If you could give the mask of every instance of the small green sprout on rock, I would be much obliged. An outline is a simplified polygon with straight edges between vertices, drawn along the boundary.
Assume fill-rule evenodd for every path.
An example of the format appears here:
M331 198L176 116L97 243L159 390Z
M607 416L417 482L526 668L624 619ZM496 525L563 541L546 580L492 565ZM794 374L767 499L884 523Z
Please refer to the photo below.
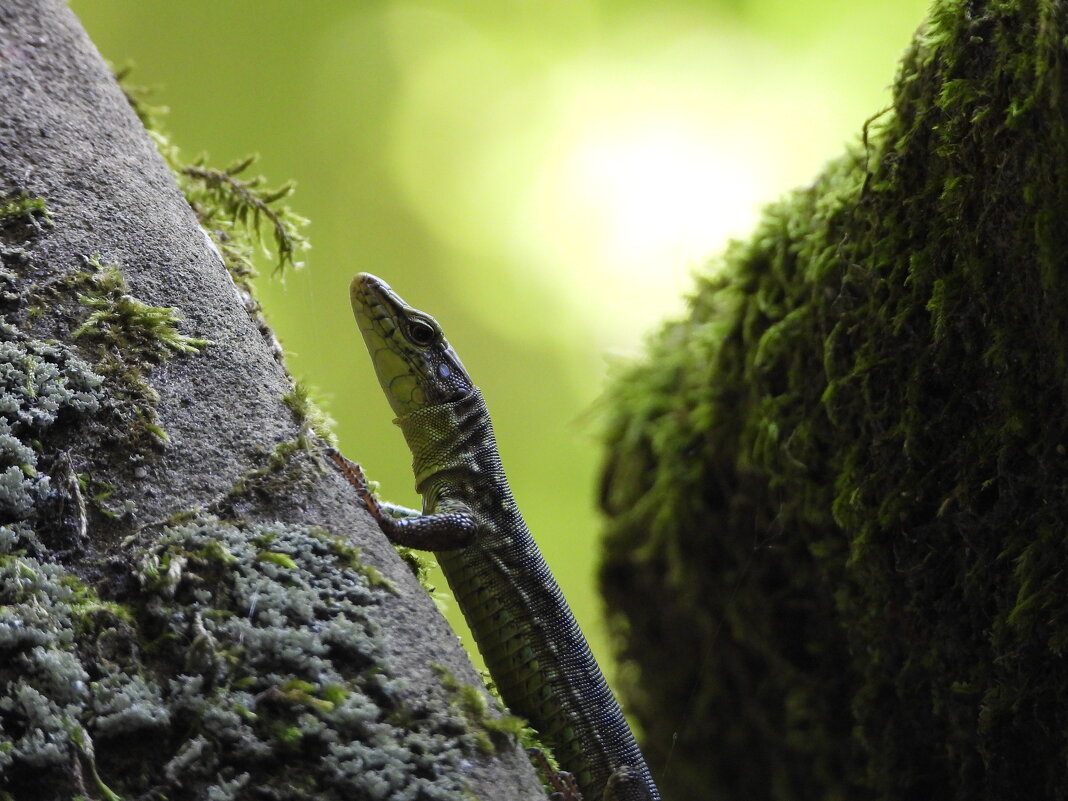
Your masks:
M243 177L257 157L253 155L239 160L222 169L207 166L203 155L191 163L185 160L163 127L162 119L168 111L166 107L148 103L153 90L129 82L129 67L116 72L115 76L134 110L174 176L179 187L236 285L243 295L247 311L261 326L265 327L251 282L257 274L254 259L257 249L273 261L275 273L302 266L297 255L311 246L302 231L309 222L291 210L285 201L293 191L294 185L291 181L276 189L267 188L263 177Z
M158 363L163 361L173 353L196 353L210 341L180 334L175 326L182 321L176 308L149 306L131 295L128 286L117 265L103 265L95 254L86 261L92 272L87 276L88 292L79 295L79 300L94 310L82 324L72 332L72 339L88 335L98 338L108 347L117 349L127 354L146 358Z
M151 306L130 295L129 287L117 264L104 265L96 255L86 259L87 269L66 279L68 285L78 290L80 303L94 310L71 334L72 338L87 341L97 346L99 361L95 369L109 380L113 397L123 402L118 414L127 417L122 428L128 437L146 433L162 442L168 442L168 436L158 421L154 409L160 399L144 377L155 367L175 354L191 354L212 343L208 340L187 336L178 332L177 326L182 320L176 308Z
M68 732L70 736L70 740L75 746L87 765L91 776L96 787L106 801L122 801L120 797L105 784L98 773L92 739L84 727L74 721L70 721Z
M485 754L497 753L513 744L518 740L522 741L530 730L522 718L507 714L496 716L490 714L489 705L482 690L472 685L462 683L449 669L440 664L433 663L429 666L439 677L444 688L451 693L450 705L455 707L466 722L478 748Z
M52 218L46 206L44 198L33 196L25 192L21 192L7 197L0 197L0 234L10 234L22 230L31 229L35 232L39 232L44 228L50 228L53 224Z
M256 556L256 562L268 562L288 570L289 569L296 569L297 565L293 558L287 554L279 552L265 550L258 553Z
M252 154L221 169L206 166L203 155L192 164L178 167L177 171L184 180L183 190L205 228L213 232L221 245L225 260L242 278L253 277L255 273L251 259L251 245L260 245L266 253L270 253L263 243L263 225L265 221L273 239L276 256L276 272L282 272L287 265L294 268L302 266L296 259L297 252L307 248L308 241L299 230L308 223L285 206L275 205L293 192L296 184L289 182L276 189L263 187L265 180L262 176L239 178L259 157ZM235 237L234 228L245 232L244 237Z
M305 383L298 381L294 385L291 391L282 396L282 401L293 413L302 427L311 431L330 445L337 446L336 437L333 431L336 422L311 398L311 391Z

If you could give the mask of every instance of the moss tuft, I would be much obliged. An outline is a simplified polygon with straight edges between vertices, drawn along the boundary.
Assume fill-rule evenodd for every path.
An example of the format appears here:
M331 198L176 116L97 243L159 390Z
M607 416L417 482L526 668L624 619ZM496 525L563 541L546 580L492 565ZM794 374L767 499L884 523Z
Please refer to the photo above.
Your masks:
M295 569L297 566L296 562L287 554L273 551L259 551L256 556L256 561L262 561L269 562L285 569Z
M71 335L73 339L86 336L99 340L105 347L122 353L124 358L143 359L156 363L164 361L174 353L197 353L201 348L211 344L208 340L191 337L178 333L176 326L182 319L174 307L151 307L131 295L117 264L102 265L96 255L87 260L89 271L81 276L80 281L88 285L87 292L78 295L80 302L94 310L89 316Z
M650 765L670 764L662 789L672 797L1017 799L1061 796L1068 753L1063 655L1068 639L1068 600L1060 577L1068 555L1065 400L1068 395L1068 225L1068 109L1065 105L1068 14L1055 2L939 2L902 62L891 111L869 120L863 140L827 168L816 182L769 208L750 241L736 244L700 278L687 317L664 328L651 344L646 361L617 378L603 493L611 524L601 579L618 630L629 633L630 704L643 726Z
M483 689L460 682L447 668L439 664L431 664L431 667L439 677L443 686L451 695L451 704L463 718L467 727L479 749L486 754L498 753L500 750L513 747L531 732L524 719L508 714L492 714Z
M27 229L35 233L43 229L52 227L53 223L51 215L43 198L30 195L24 191L6 197L0 196L0 234L7 237Z
M104 265L96 255L85 259L86 269L64 279L64 284L79 291L80 302L94 310L71 333L72 339L79 340L97 358L96 371L108 380L108 393L114 401L111 411L118 424L115 428L117 439L138 443L146 437L158 443L167 443L169 437L158 421L155 410L160 398L147 381L147 375L157 366L176 354L194 354L212 342L180 334L176 327L181 321L178 310L170 307L153 307L130 295L127 283L117 264Z
M284 404L293 412L299 422L314 433L330 446L337 446L336 437L332 430L337 423L311 398L311 392L304 382L297 382L291 391L285 394L282 399Z
M239 226L247 232L251 241L262 246L262 231L265 222L273 239L276 257L276 271L281 272L288 266L294 268L301 266L295 259L298 253L309 246L301 231L308 221L298 216L287 207L274 205L292 194L296 184L289 182L276 189L267 189L263 176L239 178L259 157L252 155L239 160L222 169L207 167L203 157L192 164L180 167L178 171L185 180L185 191L204 226L216 229L216 238L230 251L230 262L240 265L241 276L254 276L248 250L233 248L235 238L228 232Z
M231 276L250 300L253 312L259 311L252 299L251 279L255 277L254 254L261 250L270 255L263 236L265 228L274 246L275 272L282 273L286 269L300 267L299 255L310 246L303 232L308 222L282 202L292 194L296 184L289 182L276 189L266 188L264 177L242 177L257 158L253 155L238 160L223 169L207 166L204 155L190 163L186 163L164 129L162 121L168 109L149 103L152 90L129 82L130 68L115 72L130 104L154 140L201 224L216 247Z

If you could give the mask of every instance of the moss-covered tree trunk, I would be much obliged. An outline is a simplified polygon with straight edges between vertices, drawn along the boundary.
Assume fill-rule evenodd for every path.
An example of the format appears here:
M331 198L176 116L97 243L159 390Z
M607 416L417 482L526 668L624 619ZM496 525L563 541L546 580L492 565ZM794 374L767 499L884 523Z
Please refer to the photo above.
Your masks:
M431 601L326 461L270 334L257 320L109 71L62 0L4 0L0 5L0 706L0 799L392 799L535 798L542 793L517 745L487 734L478 695L462 690L479 679Z
M863 141L830 166L813 186L768 209L753 238L734 247L702 277L687 318L662 330L647 359L618 382L619 406L610 431L604 502L613 519L603 577L610 604L634 638L626 654L636 663L633 704L643 724L650 763L671 799L1027 799L1068 797L1068 7L1053 0L938 0L901 64L892 107L869 122Z

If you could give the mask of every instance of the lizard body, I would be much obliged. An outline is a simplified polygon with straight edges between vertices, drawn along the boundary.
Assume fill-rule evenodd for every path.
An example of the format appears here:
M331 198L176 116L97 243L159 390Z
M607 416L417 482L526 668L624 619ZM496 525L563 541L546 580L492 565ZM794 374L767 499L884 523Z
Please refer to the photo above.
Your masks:
M573 774L586 801L659 801L659 794L633 736L559 588L518 509L503 471L486 403L433 318L406 305L385 283L368 273L354 277L350 291L353 310L383 388L412 453L416 487L423 499L422 513L377 503L366 490L361 495L391 541L411 547L434 551L504 701L513 712L527 718L553 750L562 767Z

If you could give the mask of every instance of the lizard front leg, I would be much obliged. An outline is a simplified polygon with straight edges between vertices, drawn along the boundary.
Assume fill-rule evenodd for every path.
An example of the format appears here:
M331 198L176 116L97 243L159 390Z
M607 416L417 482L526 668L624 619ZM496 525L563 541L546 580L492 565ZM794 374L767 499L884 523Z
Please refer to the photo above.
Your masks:
M354 488L364 505L376 520L387 537L393 543L418 550L439 551L459 549L471 544L477 534L478 524L471 510L461 502L443 499L436 503L435 510L426 514L404 507L380 501L373 496L361 467L331 448L327 450L327 455L338 467L341 473Z

